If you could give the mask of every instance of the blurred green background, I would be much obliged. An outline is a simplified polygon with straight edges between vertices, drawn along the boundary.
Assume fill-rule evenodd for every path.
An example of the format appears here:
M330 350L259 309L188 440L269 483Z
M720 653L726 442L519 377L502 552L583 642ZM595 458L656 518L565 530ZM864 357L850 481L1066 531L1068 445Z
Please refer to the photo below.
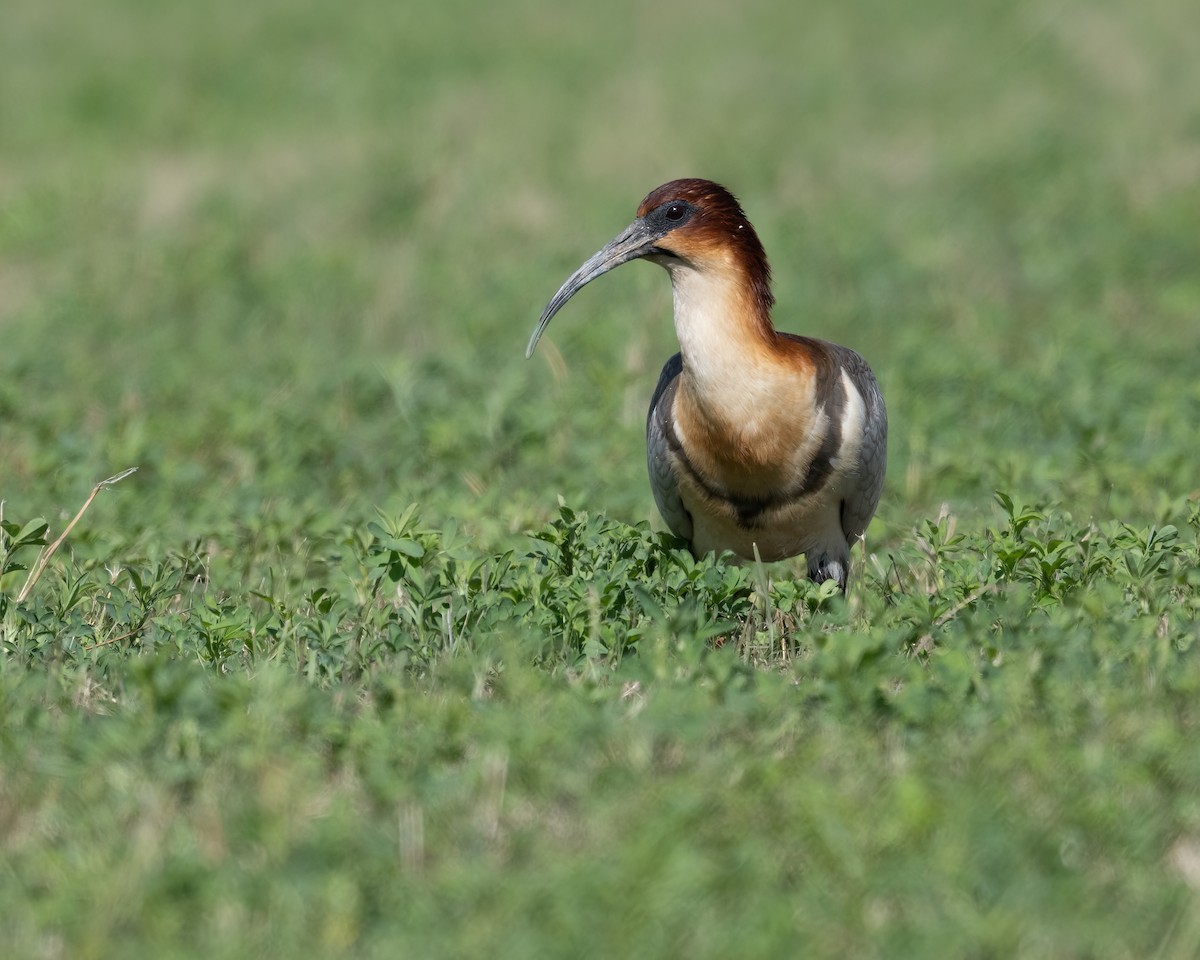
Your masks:
M1193 0L1031 2L548 2L7 0L0 14L0 488L7 552L0 560L0 951L10 956L870 956L1189 957L1200 955L1200 663L1200 470L1200 9ZM790 578L798 564L763 574L687 562L636 524L655 520L642 454L645 404L674 342L668 279L649 264L622 269L572 300L528 363L522 350L544 304L568 273L629 221L644 193L681 175L715 178L737 193L773 259L779 328L852 345L872 363L892 419L888 482L846 605ZM15 599L38 545L17 532L38 516L56 537L97 481L134 465L139 472L100 494L25 603Z
M667 280L649 266L632 266L581 297L550 331L557 353L521 360L528 329L564 275L626 222L648 189L678 175L710 176L737 191L774 259L781 327L854 345L875 365L892 409L892 455L881 529L900 530L943 501L968 512L998 487L1067 500L1083 513L1143 512L1194 487L1200 295L1196 233L1200 80L1189 49L1198 16L1186 2L981 4L612 4L578 9L523 1L490 5L207 3L186 6L128 2L8 4L0 37L0 414L0 477L10 513L26 516L73 508L94 481L135 464L142 472L94 508L104 523L170 540L288 502L356 512L392 497L459 515L490 542L553 512L554 494L631 519L652 516L640 450L644 406L661 362L674 350Z

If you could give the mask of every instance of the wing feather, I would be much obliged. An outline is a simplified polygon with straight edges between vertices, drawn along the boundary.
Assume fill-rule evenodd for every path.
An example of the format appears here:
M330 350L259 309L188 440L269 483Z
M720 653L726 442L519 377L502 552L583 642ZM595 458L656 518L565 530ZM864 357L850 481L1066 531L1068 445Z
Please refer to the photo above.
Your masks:
M649 407L647 419L647 461L650 484L658 510L673 534L690 542L693 536L692 518L681 500L673 462L666 437L672 412L675 392L683 365L681 354L677 353L667 361L663 368Z

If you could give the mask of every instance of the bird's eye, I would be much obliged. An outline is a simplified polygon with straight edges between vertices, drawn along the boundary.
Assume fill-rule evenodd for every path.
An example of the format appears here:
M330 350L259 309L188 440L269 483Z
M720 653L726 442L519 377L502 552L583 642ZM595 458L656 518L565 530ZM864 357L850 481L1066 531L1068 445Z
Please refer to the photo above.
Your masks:
M666 219L673 222L678 222L684 218L686 211L686 207L681 203L672 203L667 208L665 212Z

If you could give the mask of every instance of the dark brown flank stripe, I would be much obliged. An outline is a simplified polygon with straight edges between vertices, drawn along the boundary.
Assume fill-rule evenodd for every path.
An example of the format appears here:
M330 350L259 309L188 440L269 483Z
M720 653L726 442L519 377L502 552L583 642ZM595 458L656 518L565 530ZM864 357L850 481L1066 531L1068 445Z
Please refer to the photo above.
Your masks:
M759 517L767 511L785 506L814 491L824 484L832 470L832 460L838 453L842 440L841 426L846 398L845 387L841 380L839 367L835 362L818 363L817 368L817 393L819 406L830 419L823 442L812 460L804 478L796 485L779 493L761 497L744 497L724 490L699 472L689 459L675 431L672 411L683 363L680 353L668 360L651 404L651 416L659 417L665 439L690 479L710 497L728 504L736 512L739 525L751 529Z

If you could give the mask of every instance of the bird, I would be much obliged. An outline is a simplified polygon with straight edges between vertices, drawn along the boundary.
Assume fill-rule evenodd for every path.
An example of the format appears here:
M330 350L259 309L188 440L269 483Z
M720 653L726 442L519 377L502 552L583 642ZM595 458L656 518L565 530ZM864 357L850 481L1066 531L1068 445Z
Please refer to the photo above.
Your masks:
M664 364L649 406L646 427L648 474L656 505L670 532L687 543L694 556L732 553L737 561L773 562L805 554L808 576L816 582L834 581L844 595L848 584L851 546L862 539L879 503L885 477L888 422L884 399L872 370L859 353L835 343L775 330L770 266L763 245L736 197L720 184L703 179L685 177L657 186L639 204L634 221L575 271L550 299L530 337L525 356L529 360L549 322L581 288L624 263L641 259L663 266L672 282L674 326L680 350Z

